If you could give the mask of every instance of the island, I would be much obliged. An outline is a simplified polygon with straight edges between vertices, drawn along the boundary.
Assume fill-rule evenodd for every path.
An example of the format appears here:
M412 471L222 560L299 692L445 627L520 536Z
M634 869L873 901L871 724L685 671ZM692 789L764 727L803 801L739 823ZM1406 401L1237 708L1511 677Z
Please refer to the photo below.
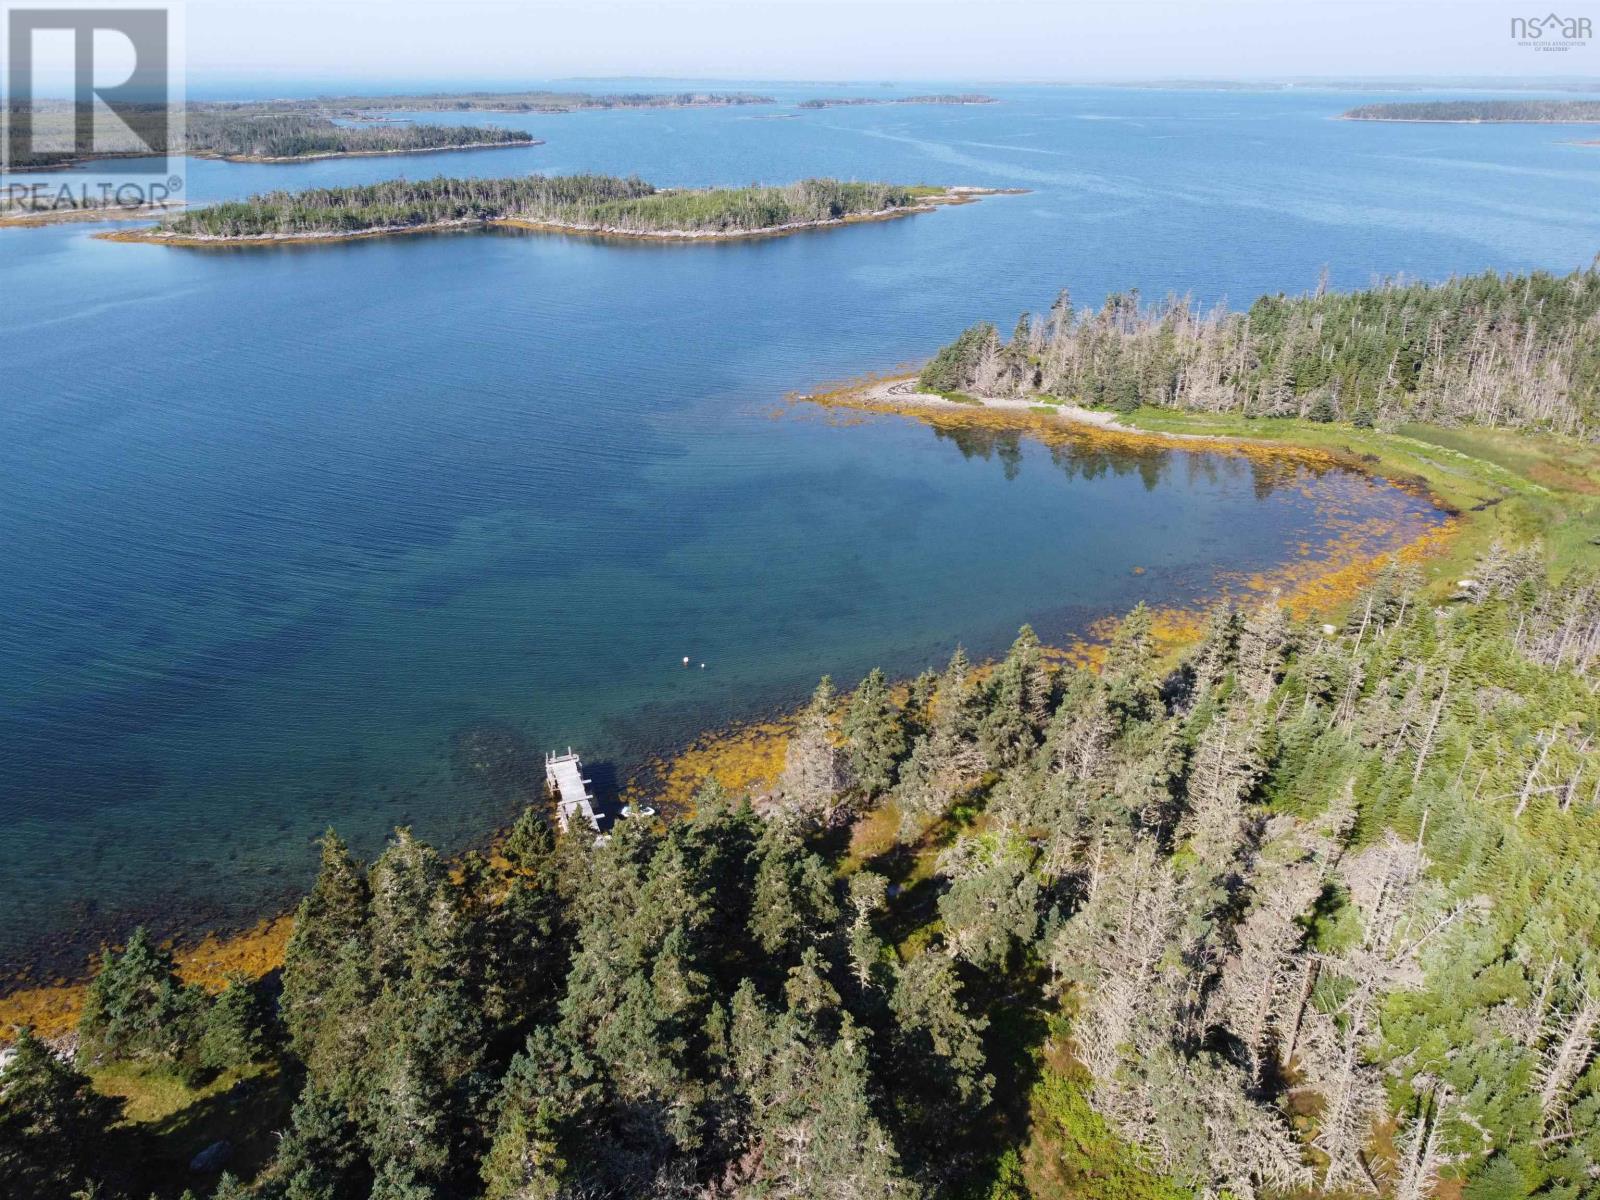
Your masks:
M641 179L592 175L534 176L504 179L435 178L293 192L278 191L186 212L152 228L104 235L107 239L193 246L337 241L397 234L499 226L616 237L693 241L765 236L931 211L934 206L963 203L994 192L988 189L808 179L782 186L697 189L660 189Z
M1551 124L1574 123L1600 123L1600 100L1501 99L1497 100L1463 100L1378 103L1360 106L1343 113L1340 119L1351 120L1426 123L1528 123Z
M359 96L327 97L309 101L293 102L321 111L333 111L351 115L377 111L478 111L555 114L589 110L724 107L775 104L775 97L749 93L691 92L659 93L588 93L549 91L400 94L366 97Z
M168 153L247 163L280 163L322 158L421 153L451 150L535 146L543 143L527 131L490 126L395 123L340 125L331 116L308 109L254 104L189 106L184 112L182 141L169 147L159 137L152 148L107 114L100 114L94 145L104 148L92 154L30 152L14 146L9 166L14 170L49 170L95 161ZM46 102L33 106L33 121L47 133L53 129L70 130L75 114L67 102Z
M170 153L254 163L289 162L312 158L345 157L539 145L543 142L526 131L487 126L414 123L387 115L396 112L474 112L560 114L587 110L716 107L774 104L773 97L744 93L685 92L600 94L532 91L408 94L283 99L260 102L214 101L191 102L183 107L185 133L180 147L138 140L120 120L103 111L96 114L95 154L39 153L14 145L7 164L12 171L49 170L92 161ZM16 108L29 110L37 133L71 135L75 114L70 101L42 100ZM158 107L145 111L141 123L165 127Z
M979 94L938 94L903 97L856 97L807 99L796 106L803 109L821 109L839 107L896 105L970 105L999 103L995 97Z

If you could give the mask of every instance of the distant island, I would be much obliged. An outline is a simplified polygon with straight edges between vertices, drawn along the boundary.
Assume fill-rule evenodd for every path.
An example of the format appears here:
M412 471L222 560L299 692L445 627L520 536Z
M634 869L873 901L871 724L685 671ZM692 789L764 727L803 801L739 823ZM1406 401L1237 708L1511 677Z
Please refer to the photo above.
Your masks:
M1551 100L1529 99L1525 100L1466 100L1377 103L1358 107L1343 113L1341 119L1352 120L1439 123L1600 123L1600 100Z
M186 142L190 155L221 158L237 162L279 162L321 157L354 156L535 145L543 143L525 131L488 126L408 124L367 125L353 128L339 125L325 116L296 112L246 112L203 111L187 113Z
M531 113L556 114L588 110L743 106L776 103L772 97L741 93L686 92L597 94L534 91L505 93L484 92L330 97L247 102L197 101L183 107L185 131L182 147L153 146L136 138L122 122L106 113L97 113L96 154L37 153L18 142L7 160L13 170L47 170L100 160L173 153L251 163L285 162L313 158L362 156L537 145L543 142L526 131L483 126L416 124L375 115L394 111ZM32 104L33 126L41 140L53 134L72 137L74 107L67 101L42 101ZM163 125L158 110L146 114L148 124Z
M14 169L46 170L97 160L136 157L163 152L249 163L290 162L316 158L364 156L539 145L543 142L526 131L488 126L387 123L350 127L309 109L254 104L189 106L184 112L184 135L180 146L167 147L158 140L153 150L112 119L100 118L106 127L96 131L96 145L106 148L94 154L40 153L14 146L10 164ZM47 132L53 129L69 131L75 114L67 102L52 102L35 106L34 119Z
M940 94L903 97L864 97L818 98L801 101L796 107L804 109L822 109L836 107L894 105L953 105L990 104L999 102L995 97L979 94Z
M395 111L473 111L562 113L597 109L717 107L775 104L775 97L746 93L692 92L662 93L571 93L551 91L485 92L400 94L368 97L324 97L308 101L288 102L322 111L330 110L343 114L358 114L376 110Z
M663 240L702 240L762 236L929 211L934 205L966 202L991 190L810 179L783 186L679 190L659 189L640 179L596 175L534 176L516 178L399 180L349 187L273 192L186 212L154 228L103 235L110 240L196 245L335 241L395 234L494 226Z

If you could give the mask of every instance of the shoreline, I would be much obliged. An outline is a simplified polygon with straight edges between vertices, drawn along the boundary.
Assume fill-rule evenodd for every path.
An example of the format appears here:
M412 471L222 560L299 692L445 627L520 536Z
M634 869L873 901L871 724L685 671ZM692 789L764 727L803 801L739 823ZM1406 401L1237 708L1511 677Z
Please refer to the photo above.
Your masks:
M956 186L901 207L810 221L794 222L752 230L637 230L575 222L545 221L516 217L464 218L407 225L386 226L350 231L318 231L231 236L164 233L160 227L97 235L104 240L193 248L256 247L280 245L326 245L384 237L500 228L617 240L687 243L724 242L786 236L812 230L897 219L931 212L940 207L972 203L985 196L1023 194L1020 190Z
M1433 480L1392 454L1388 458L1349 447L1315 445L1305 429L1292 429L1285 439L1207 430L1150 428L1128 422L1115 413L1051 400L971 397L970 402L918 390L915 375L897 375L850 384L817 394L793 396L791 400L832 408L914 417L936 426L980 425L1018 429L1049 444L1053 439L1074 438L1131 450L1159 448L1235 454L1351 471L1377 479L1427 500L1444 518L1440 524L1404 546L1375 556L1380 559L1400 556L1417 542L1425 542L1430 552L1458 535L1467 510L1480 511L1480 497L1450 496ZM1281 585L1285 602L1300 618L1345 604L1367 581L1351 573L1356 563L1326 555L1314 561L1284 564L1258 577ZM1329 425L1333 433L1350 435L1351 427ZM1340 586L1331 590L1324 584L1338 576ZM1261 593L1270 587L1251 587ZM1180 422L1190 414L1176 414Z
M1086 433L1137 444L1174 446L1192 450L1229 448L1270 453L1278 457L1320 461L1334 461L1325 451L1232 434L1179 431L1153 431L1124 423L1116 413L1055 400L973 396L964 401L917 389L915 375L888 377L815 395L799 395L795 399L827 406L912 415L941 412L948 418L977 418L981 414L1015 418L1014 423L1026 427L1036 420L1055 421L1064 432ZM1344 463L1358 470L1366 464Z
M1210 433L1144 430L1113 415L1066 404L1050 414L1026 400L997 400L967 404L915 390L914 376L898 376L845 386L835 391L791 398L823 407L915 417L935 422L1001 424L1047 439L1050 433L1125 444L1253 454L1361 471L1426 494L1445 517L1440 523L1399 546L1374 552L1368 545L1344 545L1340 555L1332 543L1310 559L1290 560L1218 593L1242 604L1276 594L1296 616L1327 615L1345 604L1391 560L1418 562L1438 559L1461 540L1469 516L1414 473L1384 471L1384 464L1297 443ZM735 790L769 787L782 768L784 750L799 709L756 715L703 731L693 739L646 762L621 788L619 799L646 794L674 812L686 805L701 782L712 773ZM230 968L261 976L279 967L293 921L289 912L268 916L245 932L209 931L193 944L175 943L175 956L184 980L218 987ZM88 979L89 956L78 974L37 981L22 974L0 981L0 1045L7 1041L12 1025L34 1023L44 1037L68 1034L75 1023ZM1178 649L1200 635L1204 605L1154 607L1158 640L1167 653ZM1053 662L1097 666L1104 643L1121 614L1110 614L1090 624L1071 645L1046 647ZM488 841L492 848L506 832L500 829Z

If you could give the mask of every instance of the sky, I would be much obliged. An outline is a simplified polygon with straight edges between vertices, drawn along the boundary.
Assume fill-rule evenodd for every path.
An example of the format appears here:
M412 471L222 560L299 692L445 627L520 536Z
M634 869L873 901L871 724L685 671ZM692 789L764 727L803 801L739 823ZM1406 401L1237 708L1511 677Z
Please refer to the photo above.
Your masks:
M1491 77L1600 79L1600 39L1593 37L1558 54L1518 43L1512 19L1546 14L1548 0L185 0L168 0L177 7L190 95L217 97L303 94L343 86L514 88L611 78L729 81L1086 82L1106 80ZM55 52L35 52L44 95L70 87L71 37L61 32ZM0 0L0 6L153 4L163 0ZM1600 28L1600 0L1558 0L1560 16L1584 17ZM96 57L97 77L120 76L115 45Z
M1171 78L1279 78L1287 76L1600 75L1600 38L1565 53L1538 52L1518 45L1510 31L1513 16L1532 15L1533 1L1435 0L187 0L189 78L201 82L248 78L503 82L614 76L767 80L1050 81ZM1563 15L1584 16L1600 27L1600 0L1560 0Z

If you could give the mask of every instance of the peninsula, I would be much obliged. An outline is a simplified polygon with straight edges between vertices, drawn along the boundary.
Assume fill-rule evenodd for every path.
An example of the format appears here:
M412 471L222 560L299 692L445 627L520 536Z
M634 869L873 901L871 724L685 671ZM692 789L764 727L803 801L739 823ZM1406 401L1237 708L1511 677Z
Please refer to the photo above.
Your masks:
M187 212L154 228L104 235L112 240L194 245L335 241L405 233L499 226L622 237L688 241L763 236L926 212L936 205L960 203L991 192L980 189L809 179L783 186L701 189L659 189L641 179L596 175L534 176L505 179L456 179L447 177L295 192L272 192Z
M1600 100L1564 99L1560 100L1518 99L1514 100L1464 100L1379 103L1360 106L1343 113L1340 119L1353 120L1428 123L1530 123L1551 124L1574 123L1600 123Z

